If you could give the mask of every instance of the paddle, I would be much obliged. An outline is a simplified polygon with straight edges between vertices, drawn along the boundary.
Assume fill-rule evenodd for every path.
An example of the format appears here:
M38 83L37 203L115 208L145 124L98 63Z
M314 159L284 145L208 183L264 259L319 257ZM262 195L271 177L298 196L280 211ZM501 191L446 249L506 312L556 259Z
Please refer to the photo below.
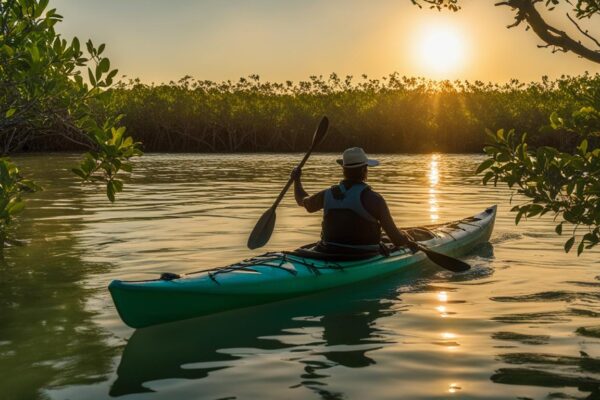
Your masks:
M441 267L454 272L464 272L470 269L470 265L462 261L457 259L434 251L418 243L413 241L408 241L417 247L421 251L423 251L430 260Z
M264 246L269 240L273 232L276 218L275 210L283 198L289 188L293 182L293 178L290 178L273 204L260 218L251 233L247 243L248 249L255 249ZM322 141L326 134L328 127L328 119L324 116L321 120L313 136L311 147L297 167L298 169L302 168L316 146Z

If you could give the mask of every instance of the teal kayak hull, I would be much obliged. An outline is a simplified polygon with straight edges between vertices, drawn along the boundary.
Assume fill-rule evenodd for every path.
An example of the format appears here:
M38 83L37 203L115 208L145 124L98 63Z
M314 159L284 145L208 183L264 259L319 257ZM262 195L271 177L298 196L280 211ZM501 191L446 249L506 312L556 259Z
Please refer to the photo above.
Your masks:
M130 327L137 328L196 317L295 297L382 277L417 267L430 262L422 252L412 253L409 249L399 248L387 255L376 255L367 259L351 261L334 261L309 258L292 253L281 252L269 253L228 266L191 274L171 280L160 279L141 281L128 281L114 280L108 287L121 319ZM411 229L429 233L420 243L440 253L455 256L464 255L480 244L488 241L493 229L496 213L496 206L492 206L481 213L463 220L450 223Z

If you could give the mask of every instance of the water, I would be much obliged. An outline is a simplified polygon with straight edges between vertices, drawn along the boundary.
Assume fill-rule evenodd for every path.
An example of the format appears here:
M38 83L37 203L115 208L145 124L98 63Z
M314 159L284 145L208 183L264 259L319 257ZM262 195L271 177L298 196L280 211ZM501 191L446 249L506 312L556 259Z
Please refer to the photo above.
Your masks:
M99 399L119 397L126 399L528 399L600 399L600 263L597 250L578 257L562 252L563 238L555 236L551 218L535 218L514 226L506 189L483 187L472 173L482 157L470 155L381 155L382 166L371 171L369 183L386 197L398 225L406 226L457 219L477 213L491 204L499 203L499 215L491 243L465 259L475 267L469 273L455 276L440 269L410 277L400 276L298 299L135 331L121 323L105 288L112 279L149 278L161 271L183 273L231 263L255 253L245 250L245 241L256 220L274 199L300 155L148 155L136 161L135 170L115 205L108 203L101 188L80 184L68 170L77 161L77 156L40 155L17 158L25 174L35 177L47 190L29 196L27 212L17 221L16 234L29 242L25 247L8 249L0 272L0 399ZM309 215L297 208L290 193L279 208L276 230L266 250L290 249L315 240L319 234L320 214ZM334 155L313 155L303 173L306 189L311 193L335 183L339 174Z

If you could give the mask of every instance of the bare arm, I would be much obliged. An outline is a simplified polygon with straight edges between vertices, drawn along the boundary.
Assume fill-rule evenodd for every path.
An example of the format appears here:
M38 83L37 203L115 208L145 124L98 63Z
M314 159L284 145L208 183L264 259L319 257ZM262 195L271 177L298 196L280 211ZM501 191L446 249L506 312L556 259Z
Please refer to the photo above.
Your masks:
M303 207L310 213L312 213L320 210L323 208L324 200L324 195L325 191L319 192L311 196L304 189L301 182L301 171L294 169L292 172L291 176L294 180L294 194L296 202L298 206Z
M380 223L384 231L390 239L395 246L407 246L409 241L408 237L400 230L396 226L394 221L386 204L381 216Z
M294 194L296 202L300 207L305 207L304 201L309 195L304 189L302 185L301 178L302 170L295 167L290 176L294 179Z
M370 192L365 200L367 211L378 220L383 230L387 235L395 246L407 246L413 250L414 245L411 244L410 239L404 232L398 229L392 217L388 206L385 200L381 195L371 192Z

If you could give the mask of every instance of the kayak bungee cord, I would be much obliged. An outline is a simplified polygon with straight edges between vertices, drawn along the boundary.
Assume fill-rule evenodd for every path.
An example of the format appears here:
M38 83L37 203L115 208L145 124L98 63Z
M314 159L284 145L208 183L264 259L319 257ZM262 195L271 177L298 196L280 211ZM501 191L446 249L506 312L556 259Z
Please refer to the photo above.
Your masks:
M240 263L208 270L193 272L185 275L204 273L206 273L214 283L220 284L216 279L215 275L241 271L247 271L255 273L261 273L257 270L250 267L253 266L257 266L281 269L295 276L298 274L298 271L283 267L283 264L292 261L297 264L304 266L311 272L317 275L321 274L320 270L327 270L325 269L342 271L346 268L334 262L331 262L324 266L317 266L312 263L307 262L305 258L299 257L290 260L289 255L284 253L266 253L263 255L251 259L245 260ZM268 255L276 256L269 259L261 258ZM279 261L279 265L269 264L273 261Z

